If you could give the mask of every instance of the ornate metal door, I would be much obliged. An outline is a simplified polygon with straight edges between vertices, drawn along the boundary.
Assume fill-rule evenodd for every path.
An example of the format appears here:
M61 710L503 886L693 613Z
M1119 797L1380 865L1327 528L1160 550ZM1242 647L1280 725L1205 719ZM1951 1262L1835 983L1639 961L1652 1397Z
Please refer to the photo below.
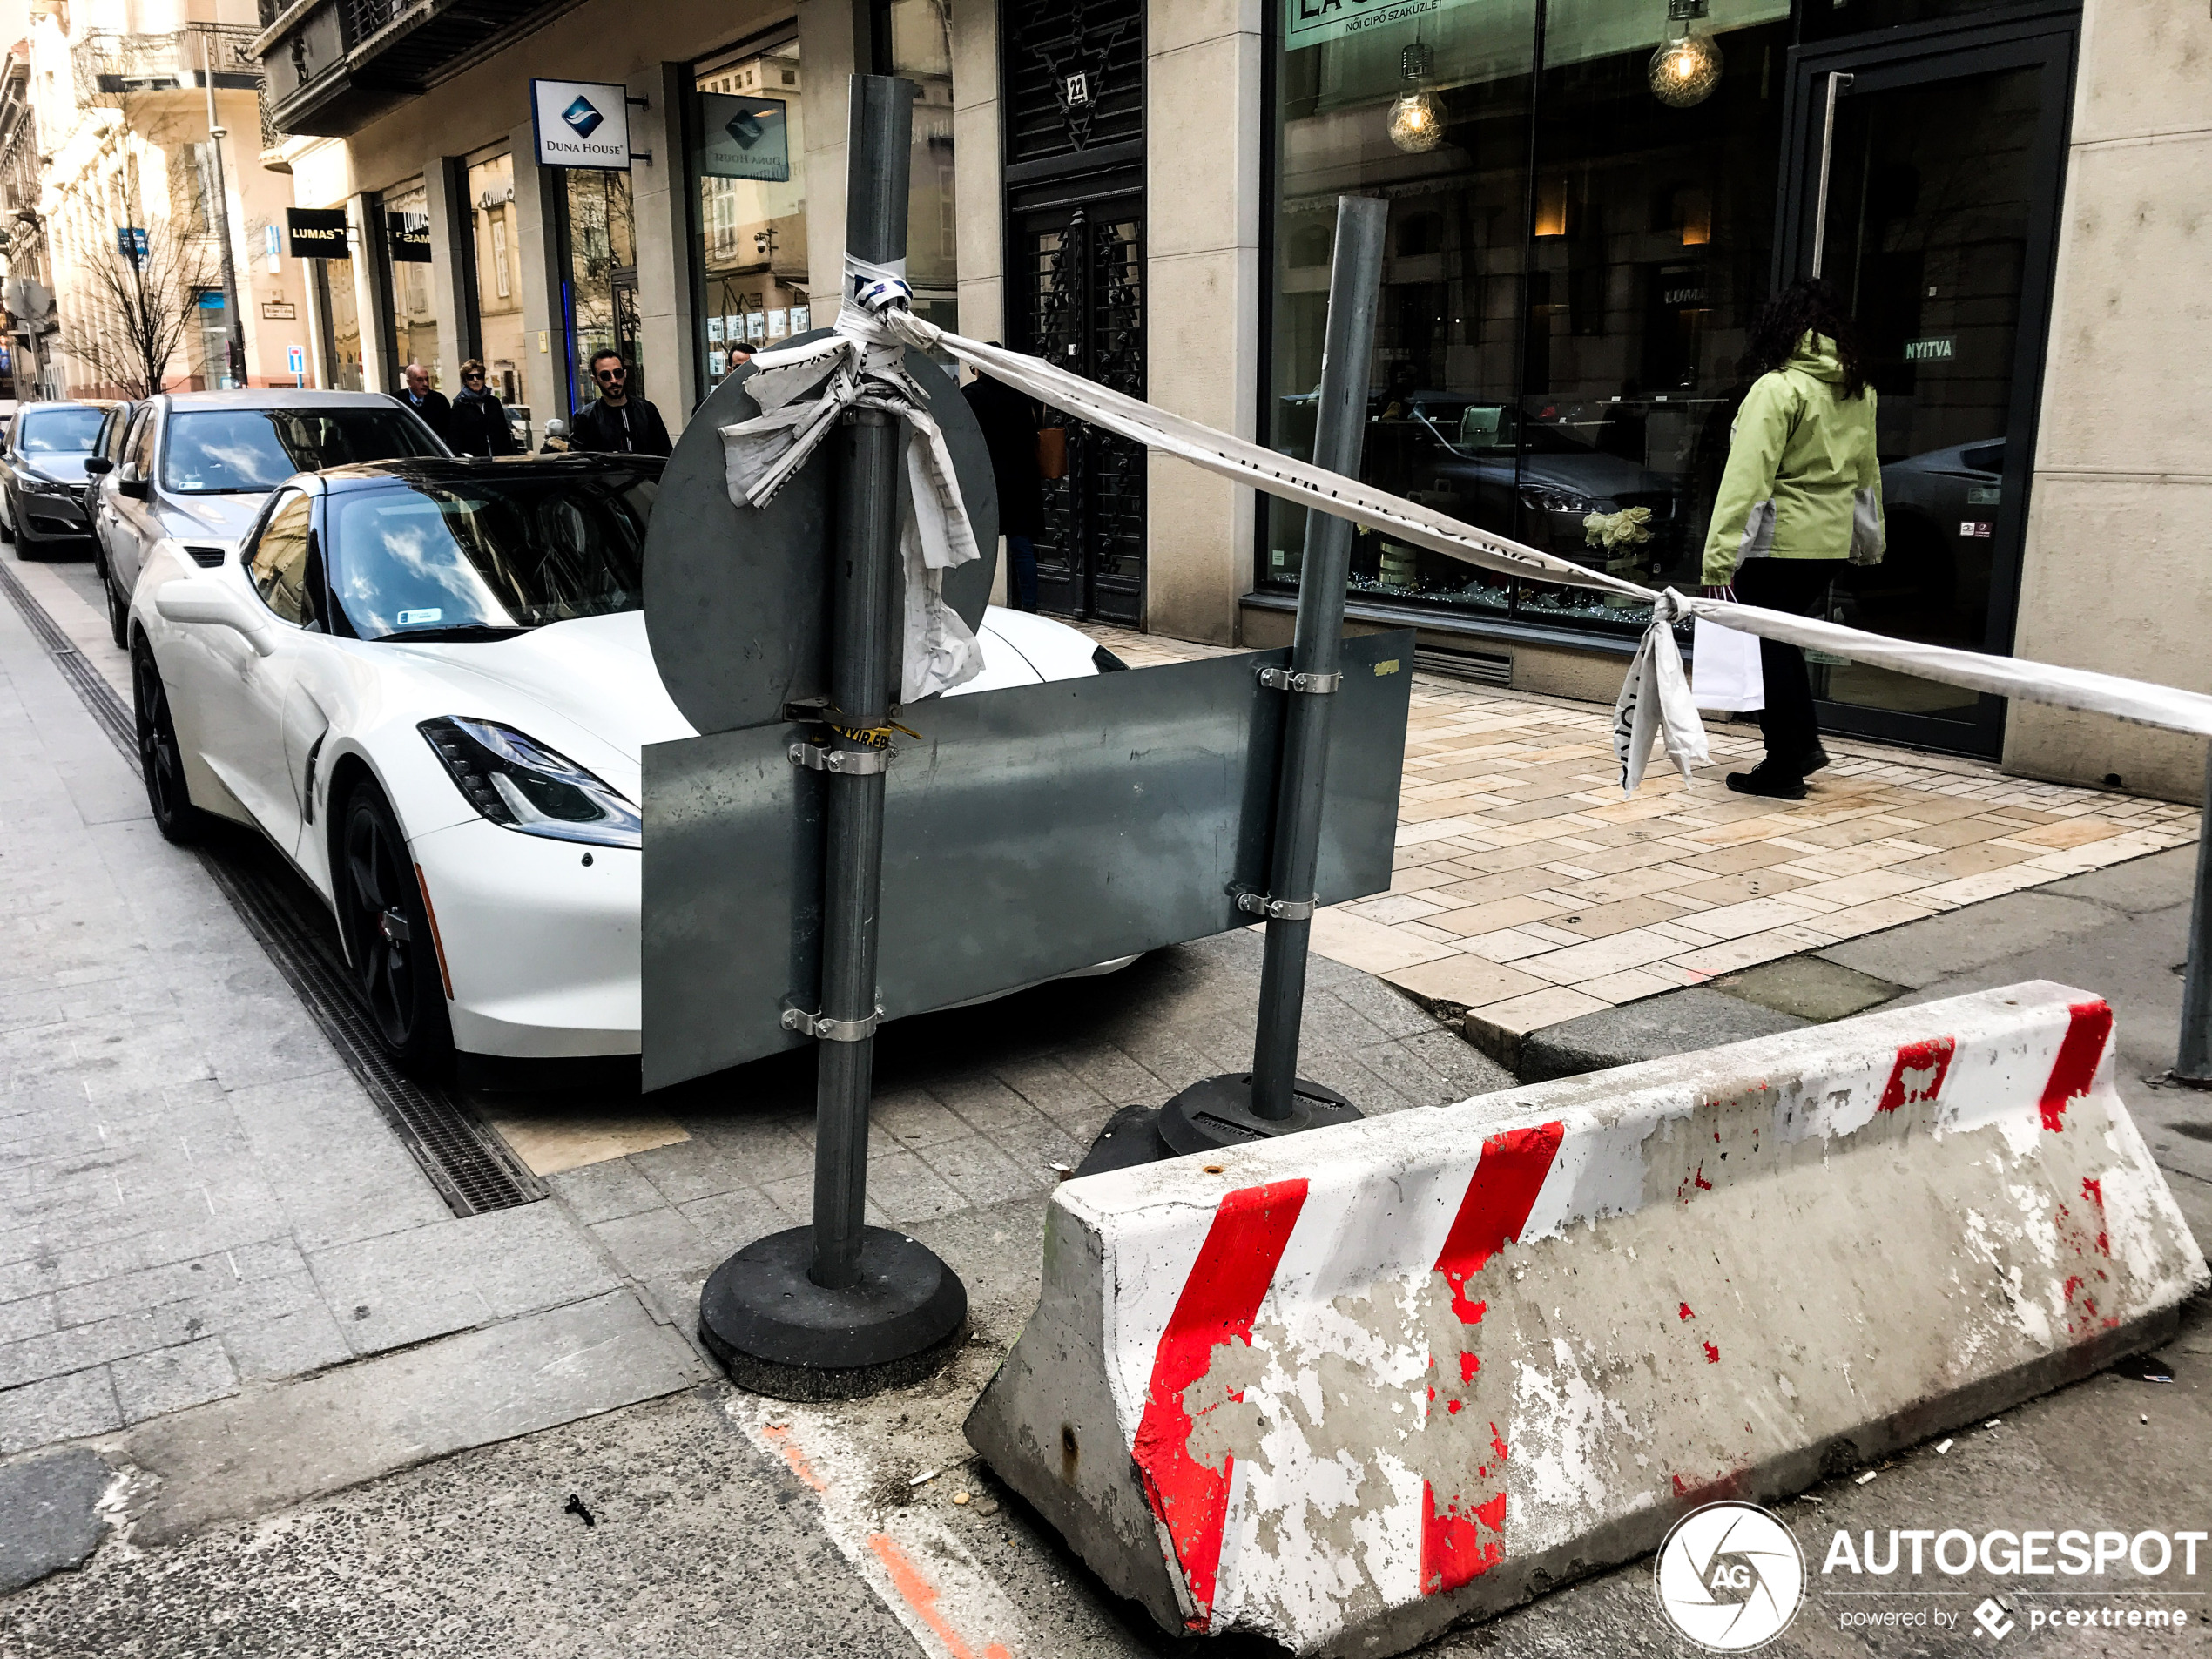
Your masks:
M1088 378L1136 397L1144 395L1142 225L1136 201L1126 200L1026 216L1022 226L1030 307L1024 348ZM1057 415L1068 430L1069 474L1044 486L1045 526L1037 542L1040 604L1047 611L1142 625L1145 536L1145 455L1141 444Z
M1007 318L1009 342L1129 395L1144 396L1143 0L1003 0L1001 7L1003 133L1010 266ZM1144 613L1145 456L1141 446L1055 415L1069 430L1069 475L1044 486L1045 532L1037 538L1040 605L1049 611L1141 625Z

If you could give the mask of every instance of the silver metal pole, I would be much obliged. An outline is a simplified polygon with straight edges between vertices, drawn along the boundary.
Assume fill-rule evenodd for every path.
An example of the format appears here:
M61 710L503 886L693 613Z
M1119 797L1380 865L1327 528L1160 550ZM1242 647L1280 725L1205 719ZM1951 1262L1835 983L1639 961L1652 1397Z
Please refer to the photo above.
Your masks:
M1855 77L1848 73L1832 72L1828 75L1817 196L1811 275L1815 278L1822 276L1836 114L1840 96L1851 84Z
M1268 916L1250 1100L1254 1116L1280 1121L1292 1113L1332 710L1339 664L1352 524L1345 518L1308 509L1275 819L1269 898L1291 914ZM1389 206L1381 199L1345 196L1339 202L1313 450L1313 464L1350 476L1359 473L1367 416L1371 361Z
M2188 959L2182 1003L2180 1042L2175 1069L2176 1079L2212 1088L2212 758L2208 759L2205 802L2202 816Z
M902 431L894 419L880 411L857 410L849 415L836 501L840 519L832 599L832 693L835 725L845 731L878 731L887 723L898 672L897 522ZM857 775L829 773L820 1019L829 1022L872 1022L875 1011L885 775L876 771ZM846 1289L860 1279L873 1042L872 1023L860 1038L819 1044L812 1280L826 1289ZM913 82L866 75L853 78L847 193L846 247L859 259L878 263L900 261L906 255ZM865 756L871 746L840 732L838 749Z

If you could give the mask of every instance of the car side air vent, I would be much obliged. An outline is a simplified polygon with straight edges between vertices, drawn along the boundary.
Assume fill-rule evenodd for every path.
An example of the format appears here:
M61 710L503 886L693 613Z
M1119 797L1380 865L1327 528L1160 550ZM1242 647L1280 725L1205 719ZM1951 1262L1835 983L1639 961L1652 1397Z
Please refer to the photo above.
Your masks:
M221 547L188 544L182 549L198 565L206 568L219 567L224 562L225 551Z

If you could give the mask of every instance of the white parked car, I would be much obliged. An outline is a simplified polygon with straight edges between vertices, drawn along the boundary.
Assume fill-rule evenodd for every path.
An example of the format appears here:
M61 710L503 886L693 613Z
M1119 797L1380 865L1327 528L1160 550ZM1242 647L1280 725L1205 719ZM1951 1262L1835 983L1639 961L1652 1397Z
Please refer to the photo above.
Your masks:
M220 563L258 518L273 489L295 474L346 463L450 454L447 447L421 419L393 398L373 393L260 389L159 395L133 406L115 455L96 454L84 464L91 479L91 520L115 644L127 646L125 622L147 548L165 538L184 546L203 567Z
M174 537L151 543L129 617L139 742L149 797L164 834L187 840L205 813L258 827L333 907L350 961L390 1055L414 1068L438 1070L452 1055L546 1058L636 1054L640 1042L641 750L645 744L695 735L656 672L641 609L641 554L661 462L648 458L577 455L496 461L428 460L341 468L285 482L233 552L206 568ZM962 691L1088 676L1119 664L1072 628L996 608L984 620L987 671Z

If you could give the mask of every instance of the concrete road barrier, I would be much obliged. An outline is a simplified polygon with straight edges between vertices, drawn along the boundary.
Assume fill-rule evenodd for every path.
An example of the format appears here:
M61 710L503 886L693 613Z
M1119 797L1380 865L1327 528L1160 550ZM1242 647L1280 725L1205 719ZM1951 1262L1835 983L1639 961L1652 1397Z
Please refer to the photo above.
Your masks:
M968 1421L968 1438L1103 1579L1171 1630L1259 1632L1303 1654L1388 1654L1656 1546L1675 1517L1719 1495L1769 1500L2090 1372L2170 1332L2182 1301L2208 1280L2204 1259L2113 1085L2112 1011L2093 995L2039 981L1287 1138L1065 1183L1049 1206L1041 1305Z

